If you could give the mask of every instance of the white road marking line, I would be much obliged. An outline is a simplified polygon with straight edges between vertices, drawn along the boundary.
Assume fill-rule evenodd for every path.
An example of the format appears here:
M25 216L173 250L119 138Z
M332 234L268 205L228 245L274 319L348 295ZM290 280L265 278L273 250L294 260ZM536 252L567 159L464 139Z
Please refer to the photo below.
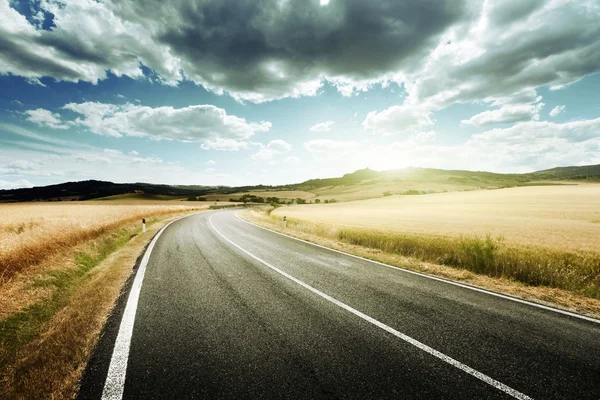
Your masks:
M591 322L600 324L600 320L573 312L552 307L530 301L507 295L480 288L434 276L425 274L399 267L372 260L352 254L317 244L266 228L246 220L234 213L234 216L243 222L261 229L298 241L337 253L393 269L434 280L475 291L535 307Z
M123 396L129 352L138 302L147 265L152 251L157 241L166 228L176 221L197 214L191 214L176 219L170 222L161 229L155 236L149 245L142 259L134 280L123 315L114 348L102 395L102 400L121 400Z
M211 220L214 214L209 217L209 222L211 226L221 237L247 255L283 276L314 293L321 297L395 336L408 343L449 364L467 373L501 391L506 393L514 398L524 400L532 398L488 376L436 350L412 338L359 311L290 275L265 261L239 246L221 233L214 225Z

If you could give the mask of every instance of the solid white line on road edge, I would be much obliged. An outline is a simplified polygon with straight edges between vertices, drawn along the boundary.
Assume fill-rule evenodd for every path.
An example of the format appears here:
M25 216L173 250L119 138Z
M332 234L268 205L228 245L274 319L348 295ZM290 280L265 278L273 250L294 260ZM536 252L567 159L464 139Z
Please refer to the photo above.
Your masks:
M158 239L167 227L173 223L181 219L195 214L191 214L176 219L170 222L161 229L155 236L146 250L135 277L122 318L117 338L115 344L102 394L102 400L121 400L123 396L129 352L138 302L147 265L152 251Z
M221 233L212 222L213 213L208 219L211 226L222 238L252 258L268 267L274 271L321 297L395 336L408 343L449 364L467 373L501 391L502 391L515 398L524 400L532 398L478 371L404 334L365 314L328 295L290 275L265 261L239 246Z
M266 228L244 219L240 217L235 212L234 216L243 222L256 227L282 236L314 246L351 257L393 269L434 280L475 291L505 299L535 307L591 322L600 324L600 320L573 312L552 307L526 300L473 286L418 272L395 266L372 260L342 251L314 243Z

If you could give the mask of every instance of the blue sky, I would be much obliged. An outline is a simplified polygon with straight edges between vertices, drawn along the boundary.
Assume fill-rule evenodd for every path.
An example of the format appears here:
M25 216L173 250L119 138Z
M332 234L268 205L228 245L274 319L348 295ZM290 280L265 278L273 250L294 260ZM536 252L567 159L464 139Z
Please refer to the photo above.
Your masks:
M233 185L294 183L313 178L335 176L366 167L381 170L411 166L508 172L524 172L564 165L600 164L600 7L596 1L425 1L421 2L338 0L195 1L153 2L73 0L68 2L0 0L0 153L0 189L22 187L88 179L179 184Z

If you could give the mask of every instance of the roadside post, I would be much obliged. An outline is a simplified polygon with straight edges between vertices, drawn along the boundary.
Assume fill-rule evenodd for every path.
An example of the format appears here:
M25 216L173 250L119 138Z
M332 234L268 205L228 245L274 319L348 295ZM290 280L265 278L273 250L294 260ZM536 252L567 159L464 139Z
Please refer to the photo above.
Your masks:
M286 229L286 216L284 216L283 219L283 229Z
M142 220L142 230L144 234L146 231L146 221L144 217Z

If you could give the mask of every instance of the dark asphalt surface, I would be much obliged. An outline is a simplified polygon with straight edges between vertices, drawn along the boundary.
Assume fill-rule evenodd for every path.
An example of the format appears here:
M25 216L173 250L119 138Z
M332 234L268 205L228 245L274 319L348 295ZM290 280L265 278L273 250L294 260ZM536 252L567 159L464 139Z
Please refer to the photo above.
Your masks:
M124 394L124 399L260 399L271 398L334 399L422 399L512 398L499 390L375 326L293 282L244 253L217 234L208 221L234 243L277 268L344 303L518 391L536 399L600 399L600 324L571 317L367 262L278 235L238 220L232 211L198 214L173 223L160 237L150 257L138 305L129 356ZM122 297L85 372L80 394L81 399L100 399L126 297Z

